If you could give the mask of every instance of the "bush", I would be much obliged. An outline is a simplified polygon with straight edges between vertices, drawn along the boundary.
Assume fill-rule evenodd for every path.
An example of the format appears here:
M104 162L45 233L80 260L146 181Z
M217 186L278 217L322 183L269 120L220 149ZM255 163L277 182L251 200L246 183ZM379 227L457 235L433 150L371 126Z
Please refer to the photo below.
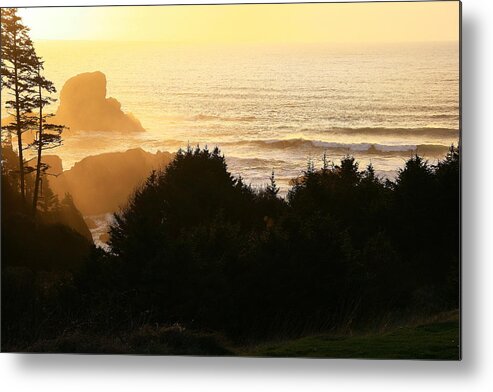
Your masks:
M233 353L224 347L222 339L214 335L188 331L177 325L169 327L160 327L145 325L136 331L112 336L102 336L98 334L85 333L78 331L63 335L55 339L47 340L42 340L27 348L27 352L60 353L82 353L105 354L141 354L164 355L211 355L215 356L232 355Z

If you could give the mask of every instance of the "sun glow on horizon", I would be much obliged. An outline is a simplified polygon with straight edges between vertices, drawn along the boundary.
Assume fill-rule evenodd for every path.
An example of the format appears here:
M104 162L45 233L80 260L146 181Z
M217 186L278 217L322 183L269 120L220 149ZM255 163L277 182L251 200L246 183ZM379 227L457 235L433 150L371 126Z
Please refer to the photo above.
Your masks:
M25 22L31 29L31 35L34 40L96 40L119 41L154 41L174 43L357 43L455 41L459 40L459 1L438 1L437 2L343 3L220 5L152 6L21 8L20 14Z

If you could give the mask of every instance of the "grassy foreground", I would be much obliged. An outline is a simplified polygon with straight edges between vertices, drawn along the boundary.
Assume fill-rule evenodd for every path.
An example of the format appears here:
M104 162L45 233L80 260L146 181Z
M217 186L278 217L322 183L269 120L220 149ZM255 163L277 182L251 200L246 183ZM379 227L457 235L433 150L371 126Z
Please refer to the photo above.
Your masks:
M410 327L402 327L386 333L356 336L350 337L322 335L306 337L290 341L260 345L241 354L248 356L273 357L313 357L338 358L387 359L419 359L442 360L460 360L460 344L459 320L451 320Z

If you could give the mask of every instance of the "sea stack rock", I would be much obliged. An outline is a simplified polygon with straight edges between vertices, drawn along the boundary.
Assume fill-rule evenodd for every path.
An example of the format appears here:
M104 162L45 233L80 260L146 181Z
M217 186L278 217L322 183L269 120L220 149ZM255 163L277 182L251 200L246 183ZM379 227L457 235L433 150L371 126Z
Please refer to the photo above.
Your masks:
M140 122L130 113L124 113L121 109L121 104L116 98L106 98L106 77L102 72L96 71L97 72L84 73L76 75L65 82L60 94L60 104L55 117L57 123L63 124L69 127L73 131L106 131L139 132L144 130Z
M74 204L84 216L116 212L127 203L130 196L146 179L152 171L162 169L173 159L174 155L167 152L148 153L140 148L136 148L122 152L105 153L93 156L89 156L76 163L71 169L65 171L57 177L50 176L49 184L54 193L61 199L68 193L72 195Z

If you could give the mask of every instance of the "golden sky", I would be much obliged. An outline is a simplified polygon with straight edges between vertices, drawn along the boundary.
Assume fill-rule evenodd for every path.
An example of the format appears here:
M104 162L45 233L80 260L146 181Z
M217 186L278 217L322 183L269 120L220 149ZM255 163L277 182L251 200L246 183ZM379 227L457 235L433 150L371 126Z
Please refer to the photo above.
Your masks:
M437 1L437 2L301 4L289 4L169 6L103 7L43 8L20 9L20 14L31 29L32 39L152 41L195 43L285 43L289 42L310 43L338 43L359 42L363 43L445 41L455 41L459 39L459 3L455 1Z

